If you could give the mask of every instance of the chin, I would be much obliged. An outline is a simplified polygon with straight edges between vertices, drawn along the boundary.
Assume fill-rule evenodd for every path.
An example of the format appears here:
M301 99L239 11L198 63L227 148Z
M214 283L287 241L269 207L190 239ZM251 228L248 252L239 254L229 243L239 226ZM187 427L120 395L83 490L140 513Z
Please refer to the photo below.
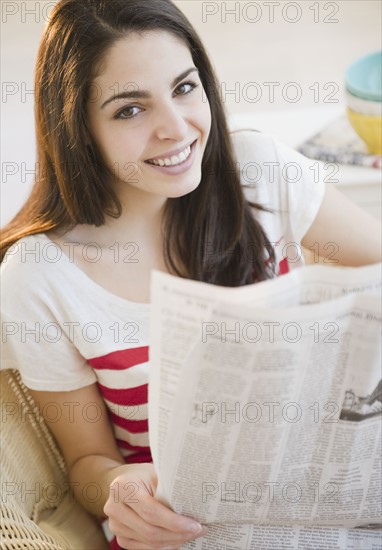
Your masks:
M187 182L178 184L174 183L169 186L166 191L166 198L178 198L186 195L192 193L196 189L197 189L200 183L200 178L191 182Z

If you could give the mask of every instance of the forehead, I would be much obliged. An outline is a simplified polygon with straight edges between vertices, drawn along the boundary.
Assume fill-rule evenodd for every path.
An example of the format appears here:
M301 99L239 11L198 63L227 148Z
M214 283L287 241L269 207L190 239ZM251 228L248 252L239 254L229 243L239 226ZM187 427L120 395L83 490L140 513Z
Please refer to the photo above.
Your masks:
M153 77L168 74L170 78L178 73L181 68L185 69L193 62L188 46L179 38L170 33L163 31L152 31L143 33L132 33L117 41L113 45L104 55L93 80L100 85L112 82L118 82L122 79L126 82L133 80L142 85Z

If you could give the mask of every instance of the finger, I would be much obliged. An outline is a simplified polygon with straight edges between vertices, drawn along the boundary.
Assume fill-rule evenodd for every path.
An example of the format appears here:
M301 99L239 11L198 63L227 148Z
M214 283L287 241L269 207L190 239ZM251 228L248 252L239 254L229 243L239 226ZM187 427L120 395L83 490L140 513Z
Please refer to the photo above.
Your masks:
M120 537L129 538L133 539L136 538L136 531L129 526L114 519L110 518L109 517L108 523L108 527L109 529L115 536Z
M160 547L147 546L147 543L142 543L136 540L128 538L121 537L117 537L117 541L120 547L125 550L181 550L181 547L177 546L166 546Z
M150 495L142 493L140 498L137 503L133 502L129 503L130 508L134 510L144 521L150 525L161 527L171 532L192 535L199 535L202 531L202 527L200 523L192 519L174 512Z
M120 510L118 510L118 517L116 514L109 518L109 529L116 535L135 539L146 544L161 545L175 545L179 546L194 539L195 538L207 534L205 529L198 535L187 533L174 533L160 527L148 524L133 511L126 508L123 515L120 514Z

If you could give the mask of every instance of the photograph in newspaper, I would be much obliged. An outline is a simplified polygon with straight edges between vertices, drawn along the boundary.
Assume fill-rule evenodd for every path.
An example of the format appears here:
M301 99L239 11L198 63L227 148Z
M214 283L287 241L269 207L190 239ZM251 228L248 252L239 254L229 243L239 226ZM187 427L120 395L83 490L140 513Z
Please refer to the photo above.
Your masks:
M357 395L352 388L346 391L344 400L341 411L340 419L355 421L361 421L369 417L382 414L382 378L375 388L365 396L361 396L358 390Z

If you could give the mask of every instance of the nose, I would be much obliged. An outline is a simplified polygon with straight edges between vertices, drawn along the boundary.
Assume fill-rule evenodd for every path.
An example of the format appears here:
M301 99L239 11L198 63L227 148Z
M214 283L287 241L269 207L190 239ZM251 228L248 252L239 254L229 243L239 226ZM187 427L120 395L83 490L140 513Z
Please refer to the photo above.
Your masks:
M162 103L158 108L155 121L155 130L157 138L164 140L166 139L176 141L184 140L188 132L188 125L185 119L184 107L183 109L178 105L173 102L167 103Z

